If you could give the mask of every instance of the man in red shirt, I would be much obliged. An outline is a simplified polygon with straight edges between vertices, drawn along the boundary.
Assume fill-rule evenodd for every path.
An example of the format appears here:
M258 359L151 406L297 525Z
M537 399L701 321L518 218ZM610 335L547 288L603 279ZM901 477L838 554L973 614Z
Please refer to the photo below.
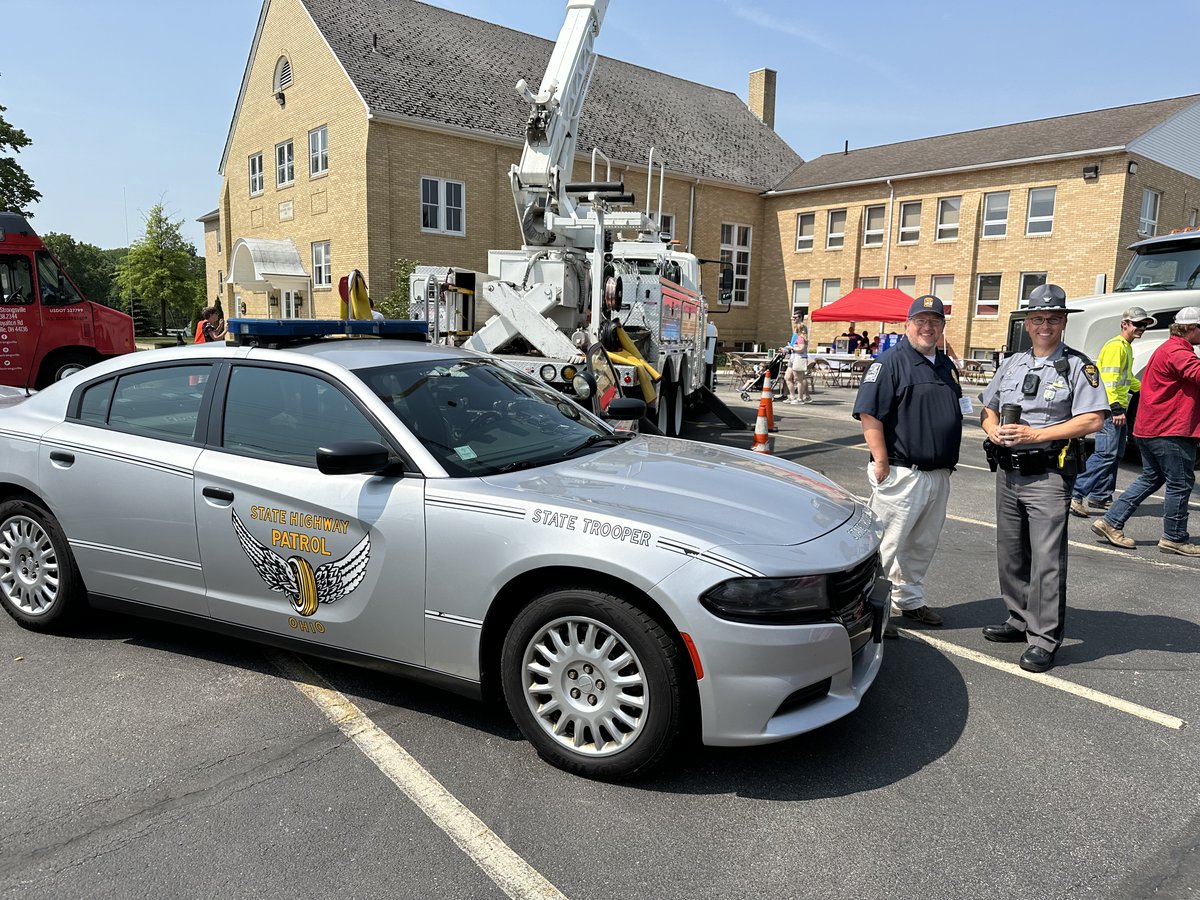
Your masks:
M1200 343L1200 307L1185 307L1177 313L1168 338L1151 356L1142 380L1142 392L1133 432L1143 460L1143 472L1118 498L1103 518L1093 523L1092 530L1113 545L1130 550L1136 543L1122 532L1123 526L1142 502L1161 486L1166 485L1163 520L1163 536L1158 542L1159 551L1190 557L1200 557L1200 544L1190 543L1188 533L1188 504L1195 481L1195 468L1200 430L1200 360L1194 348Z

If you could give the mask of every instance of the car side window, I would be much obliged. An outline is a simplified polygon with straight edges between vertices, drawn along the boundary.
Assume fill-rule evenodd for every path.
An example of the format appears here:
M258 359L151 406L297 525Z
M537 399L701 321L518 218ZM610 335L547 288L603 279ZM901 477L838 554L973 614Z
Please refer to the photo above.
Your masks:
M117 377L108 408L107 424L115 429L153 438L182 441L194 441L199 411L211 369L211 365L179 365L136 371ZM85 408L94 416L99 415L104 387L103 383L90 387L82 399L80 414L82 419ZM89 396L94 389L98 392L95 398Z
M102 425L107 422L109 409L114 390L116 379L109 379L89 386L83 392L80 399L78 417L79 421L89 424Z
M64 305L82 302L82 298L47 251L37 251L37 268L42 304L47 305Z
M222 447L227 450L281 462L315 467L316 449L336 442L361 439L387 444L385 438L365 414L334 384L311 374L289 370L243 365L232 368L225 404L222 433Z

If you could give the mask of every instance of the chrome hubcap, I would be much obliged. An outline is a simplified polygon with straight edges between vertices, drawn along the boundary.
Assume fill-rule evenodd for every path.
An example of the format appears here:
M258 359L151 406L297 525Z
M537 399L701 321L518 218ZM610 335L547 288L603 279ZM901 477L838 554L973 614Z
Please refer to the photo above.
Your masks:
M58 599L60 583L59 563L50 537L37 522L25 516L16 516L5 521L0 529L0 592L6 601L27 615L35 616L45 614Z
M565 749L591 757L609 756L632 744L642 731L649 708L650 697L641 662L624 640L604 624L586 617L566 617L547 624L527 645L523 660L527 703L541 728Z

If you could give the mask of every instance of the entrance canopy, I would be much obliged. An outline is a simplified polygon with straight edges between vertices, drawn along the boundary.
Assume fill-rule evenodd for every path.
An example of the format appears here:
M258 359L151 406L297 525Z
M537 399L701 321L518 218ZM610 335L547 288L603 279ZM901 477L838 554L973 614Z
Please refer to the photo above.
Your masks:
M899 289L883 289L857 288L835 301L810 312L809 318L813 321L846 322L905 322L914 298Z
M310 281L295 244L291 239L277 240L241 238L235 242L231 251L228 281L237 284L245 290L260 292L273 290L284 291L296 291L308 289Z

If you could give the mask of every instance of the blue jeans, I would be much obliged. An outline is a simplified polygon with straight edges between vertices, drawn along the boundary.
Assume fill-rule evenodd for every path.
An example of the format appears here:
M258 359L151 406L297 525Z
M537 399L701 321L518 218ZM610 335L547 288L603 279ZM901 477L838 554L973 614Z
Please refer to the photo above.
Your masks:
M1164 505L1163 530L1165 539L1185 543L1188 539L1188 504L1195 481L1195 466L1197 454L1197 441L1191 437L1170 436L1137 439L1143 463L1143 471L1113 504L1104 517L1105 521L1120 530L1140 504L1161 486L1166 485Z
M1107 417L1102 428L1095 436L1095 450L1088 459L1085 471L1078 476L1074 488L1073 499L1081 499L1085 496L1098 505L1112 499L1116 484L1118 467L1125 451L1128 429L1127 425L1116 426L1111 417Z

